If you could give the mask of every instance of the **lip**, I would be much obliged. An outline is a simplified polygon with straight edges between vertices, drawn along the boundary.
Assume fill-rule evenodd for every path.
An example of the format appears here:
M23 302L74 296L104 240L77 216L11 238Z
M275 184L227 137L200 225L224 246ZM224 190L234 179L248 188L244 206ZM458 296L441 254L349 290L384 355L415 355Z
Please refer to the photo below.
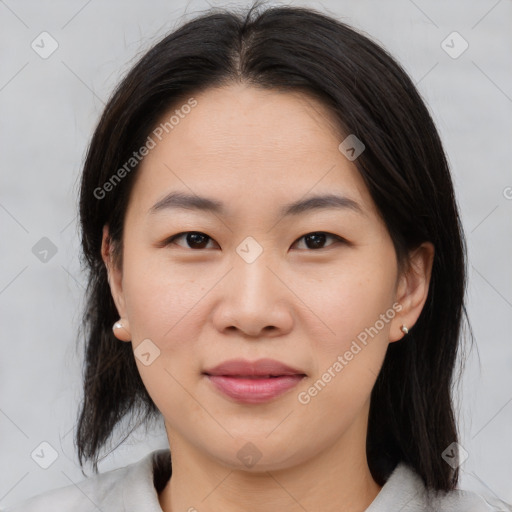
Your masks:
M277 397L294 387L306 376L305 372L272 359L261 359L253 362L240 359L233 359L222 363L203 372L208 379L219 391L238 402L255 404L265 402Z
M261 376L306 375L303 371L292 367L273 359L264 358L252 362L242 359L234 359L225 361L218 365L203 372L209 375L218 375L227 376L248 377Z

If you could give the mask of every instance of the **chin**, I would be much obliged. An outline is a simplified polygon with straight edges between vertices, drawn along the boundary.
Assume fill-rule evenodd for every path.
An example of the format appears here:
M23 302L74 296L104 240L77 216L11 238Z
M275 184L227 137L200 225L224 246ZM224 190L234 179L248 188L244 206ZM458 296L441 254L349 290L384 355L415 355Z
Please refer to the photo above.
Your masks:
M211 452L211 443L208 447L210 456L231 470L241 470L253 473L286 469L305 461L318 452L317 448L310 445L297 447L285 442L276 436L275 440L270 440L264 433L256 434L252 436L246 435L242 438L230 439L227 445L216 444L218 451ZM210 438L209 443L213 442Z

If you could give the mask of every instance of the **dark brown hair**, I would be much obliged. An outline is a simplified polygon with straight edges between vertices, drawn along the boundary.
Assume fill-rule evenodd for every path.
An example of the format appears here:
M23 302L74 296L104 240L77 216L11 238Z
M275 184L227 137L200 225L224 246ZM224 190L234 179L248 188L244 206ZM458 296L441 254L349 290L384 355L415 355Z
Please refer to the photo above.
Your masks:
M102 198L97 192L146 140L163 113L183 99L210 88L240 82L261 88L305 92L328 107L344 134L355 134L367 147L355 162L390 233L400 262L407 261L408 252L427 240L436 247L428 298L419 319L405 341L390 344L382 368L372 392L367 439L368 464L375 480L382 485L400 460L411 466L432 490L454 489L459 474L442 459L442 453L457 437L451 391L463 317L466 270L464 241L447 160L434 123L416 88L401 66L380 46L342 22L312 9L284 6L261 9L258 2L245 12L214 9L182 25L149 50L122 80L106 106L88 149L81 183L80 212L84 261L88 271L87 309L84 316L85 344L84 394L75 438L80 464L91 459L97 472L98 455L124 417L138 413L141 423L160 416L139 375L130 343L121 343L112 334L112 325L118 318L101 255L102 227L108 223L112 242L120 248L118 264L122 265L122 240L125 211L138 165Z

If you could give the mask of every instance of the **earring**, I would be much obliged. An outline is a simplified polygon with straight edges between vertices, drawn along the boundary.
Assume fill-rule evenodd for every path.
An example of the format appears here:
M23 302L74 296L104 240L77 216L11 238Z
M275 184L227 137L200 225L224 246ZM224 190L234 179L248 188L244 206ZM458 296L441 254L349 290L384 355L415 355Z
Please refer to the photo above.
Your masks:
M405 325L404 323L401 327L401 331L405 334L408 334L409 330L408 329Z
M114 333L116 329L117 329L123 328L123 326L121 322L122 321L118 321L114 323L113 328Z
M131 337L128 325L128 321L124 319L120 319L114 323L112 328L115 337L121 341L125 341L127 342L131 341Z

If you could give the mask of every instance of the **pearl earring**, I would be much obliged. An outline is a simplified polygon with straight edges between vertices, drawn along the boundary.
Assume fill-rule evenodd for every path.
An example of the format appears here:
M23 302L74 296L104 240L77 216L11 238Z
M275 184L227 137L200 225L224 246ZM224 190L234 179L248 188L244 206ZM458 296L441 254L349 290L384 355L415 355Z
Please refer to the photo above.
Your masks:
M127 319L120 319L114 323L112 327L113 331L115 337L122 341L127 341L125 342L131 341L131 336L129 328L129 323Z
M122 321L118 321L114 323L113 327L113 331L115 331L117 329L123 328L123 326L121 322Z
M408 329L405 325L405 324L401 326L401 330L404 334L408 334L409 330Z

